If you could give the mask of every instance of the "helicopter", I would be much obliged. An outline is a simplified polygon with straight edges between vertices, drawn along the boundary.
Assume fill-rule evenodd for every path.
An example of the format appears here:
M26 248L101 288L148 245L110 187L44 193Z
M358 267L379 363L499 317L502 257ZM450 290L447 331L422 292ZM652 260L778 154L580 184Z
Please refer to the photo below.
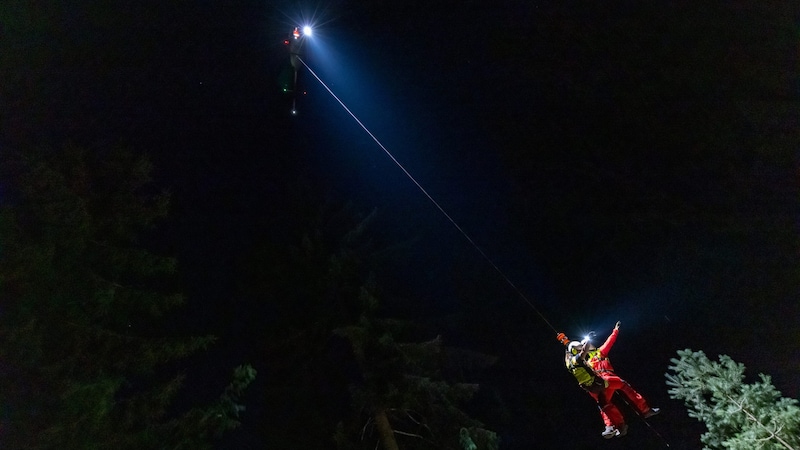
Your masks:
M296 26L283 41L284 46L286 46L289 53L289 66L286 67L281 74L280 81L282 92L291 97L292 101L291 114L296 116L297 112L298 74L302 66L301 56L306 37L312 34L311 28L307 26L302 27Z

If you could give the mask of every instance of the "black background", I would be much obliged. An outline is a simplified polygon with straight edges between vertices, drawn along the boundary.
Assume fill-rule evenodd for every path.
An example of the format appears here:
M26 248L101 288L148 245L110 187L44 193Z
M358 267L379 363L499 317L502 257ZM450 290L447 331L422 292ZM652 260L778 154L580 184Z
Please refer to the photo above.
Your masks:
M543 2L422 1L309 4L286 2L145 2L111 5L89 2L11 2L3 27L3 146L58 145L68 140L89 146L123 144L148 153L154 161L158 183L174 191L174 212L157 244L179 257L189 302L178 329L218 333L219 368L193 368L197 393L243 360L259 364L257 315L260 307L236 301L236 263L258 238L289 244L298 206L288 192L297 179L307 179L328 198L353 202L362 212L378 207L380 239L415 239L413 248L384 277L387 286L429 318L441 317L445 340L501 357L482 384L505 399L511 419L481 417L479 400L474 415L499 432L506 448L661 447L658 436L634 418L628 439L600 442L601 424L591 401L565 373L552 327L573 336L595 329L602 340L619 319L623 330L611 355L620 374L666 411L651 424L675 448L698 448L702 426L689 419L681 405L668 399L663 375L677 349L704 350L711 358L724 353L747 366L749 375L768 373L785 396L797 398L797 290L798 8L790 2ZM311 17L318 25L304 59L492 261L488 262L306 70L300 73L299 115L292 117L276 80L289 58L281 42L292 27ZM254 445L262 404L244 416L244 427L227 441L232 448ZM483 304L464 304L458 296L477 272ZM458 326L446 325L452 314L463 317Z

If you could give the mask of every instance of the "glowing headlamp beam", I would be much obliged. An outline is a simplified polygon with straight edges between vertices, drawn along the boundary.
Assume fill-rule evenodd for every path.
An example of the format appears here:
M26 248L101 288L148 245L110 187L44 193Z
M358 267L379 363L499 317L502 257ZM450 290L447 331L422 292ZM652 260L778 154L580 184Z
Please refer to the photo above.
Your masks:
M464 237L496 271L538 315L555 333L559 333L556 329L547 319L510 279L505 274L483 250L424 188L389 151L373 134L361 121L343 102L303 60L298 55L297 59L308 71L327 91L373 140L431 202L451 223Z

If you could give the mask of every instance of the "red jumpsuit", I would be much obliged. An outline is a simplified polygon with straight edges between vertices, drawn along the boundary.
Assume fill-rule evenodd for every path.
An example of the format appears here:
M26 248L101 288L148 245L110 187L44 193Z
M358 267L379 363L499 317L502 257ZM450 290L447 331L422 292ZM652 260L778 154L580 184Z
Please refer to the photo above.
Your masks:
M613 393L618 390L629 400L631 406L637 410L639 414L643 415L650 409L645 399L624 380L617 376L607 356L617 337L619 330L615 328L605 342L598 348L588 352L587 363L597 375L604 379L606 383L605 396L605 402L598 402L601 406L601 415L606 426L613 426L618 428L624 424L624 418L620 411L612 402ZM600 400L597 394L591 393L595 400Z

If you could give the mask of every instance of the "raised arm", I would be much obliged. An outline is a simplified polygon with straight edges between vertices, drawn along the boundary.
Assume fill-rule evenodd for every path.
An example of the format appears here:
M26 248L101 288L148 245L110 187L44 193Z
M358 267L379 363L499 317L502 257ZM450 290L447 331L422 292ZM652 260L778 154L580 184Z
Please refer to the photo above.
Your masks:
M599 352L606 356L607 356L611 348L614 344L618 335L621 322L617 321L614 328L609 336L605 342L598 348Z

